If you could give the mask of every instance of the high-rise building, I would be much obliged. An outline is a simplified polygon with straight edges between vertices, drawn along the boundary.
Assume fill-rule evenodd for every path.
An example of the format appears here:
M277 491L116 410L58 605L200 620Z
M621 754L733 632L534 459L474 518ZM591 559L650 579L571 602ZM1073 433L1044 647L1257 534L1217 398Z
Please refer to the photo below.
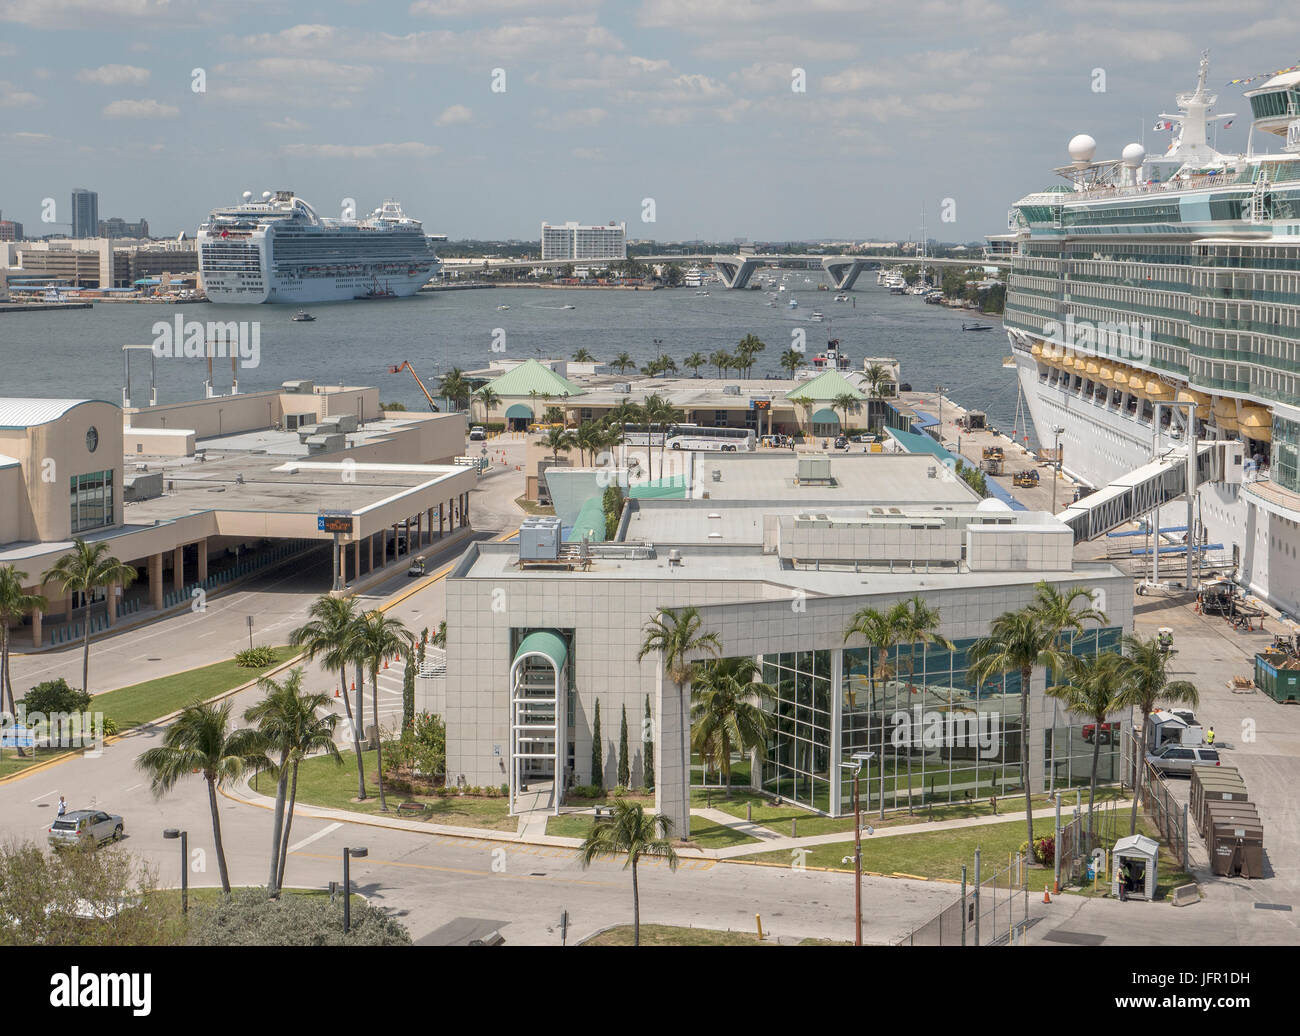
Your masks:
M620 260L626 258L626 223L612 223L603 226L578 224L575 220L561 225L542 224L542 259L599 260Z
M146 220L142 218L136 222L128 222L119 217L112 217L98 222L98 236L112 238L134 238L141 239L150 237L148 224Z
M99 221L98 216L98 193L81 187L72 190L71 200L72 208L72 238L92 238L98 236Z
M15 241L22 240L24 236L24 231L23 224L16 221L0 219L0 241Z

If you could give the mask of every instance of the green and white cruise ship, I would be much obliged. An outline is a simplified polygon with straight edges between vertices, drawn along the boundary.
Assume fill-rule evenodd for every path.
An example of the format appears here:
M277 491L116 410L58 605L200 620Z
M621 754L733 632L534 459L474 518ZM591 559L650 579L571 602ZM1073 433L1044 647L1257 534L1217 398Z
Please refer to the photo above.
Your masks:
M1177 96L1177 111L1158 116L1157 130L1172 129L1172 143L1164 155L1148 156L1141 144L1128 144L1116 160L1096 160L1094 139L1082 133L1069 142L1070 164L1057 170L1064 182L1019 199L1009 213L1009 233L993 238L1011 257L1005 318L1020 383L1041 443L1061 442L1064 469L1092 486L1105 486L1188 439L1187 413L1193 413L1198 439L1240 439L1247 459L1244 482L1202 486L1198 508L1202 534L1232 550L1238 581L1278 607L1300 615L1300 70L1287 70L1246 91L1252 122L1245 154L1222 154L1211 145L1209 130L1234 116L1212 114L1217 98L1207 90L1208 56L1202 57L1196 90Z

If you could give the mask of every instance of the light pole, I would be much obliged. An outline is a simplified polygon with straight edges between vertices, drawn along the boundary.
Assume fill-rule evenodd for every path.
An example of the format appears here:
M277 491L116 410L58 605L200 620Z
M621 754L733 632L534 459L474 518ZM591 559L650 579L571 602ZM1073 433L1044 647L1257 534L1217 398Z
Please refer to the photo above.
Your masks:
M363 858L368 855L368 849L364 847L351 848L345 847L343 851L343 873L344 879L343 883L344 901L343 909L344 913L344 934L350 933L350 857Z
M184 915L188 910L188 867L187 830L165 829L163 833L164 838L169 840L179 838L182 858L181 879L182 909Z
M1053 462L1054 473L1053 480L1052 513L1056 515L1057 507L1057 489L1061 467L1060 438L1066 429L1060 426L1053 426L1054 439Z
M861 878L862 874L861 841L861 810L860 806L859 777L862 767L874 757L875 752L853 752L850 762L840 764L844 767L850 769L853 777L853 789L855 824L855 852L853 857L855 870L855 946L862 946Z

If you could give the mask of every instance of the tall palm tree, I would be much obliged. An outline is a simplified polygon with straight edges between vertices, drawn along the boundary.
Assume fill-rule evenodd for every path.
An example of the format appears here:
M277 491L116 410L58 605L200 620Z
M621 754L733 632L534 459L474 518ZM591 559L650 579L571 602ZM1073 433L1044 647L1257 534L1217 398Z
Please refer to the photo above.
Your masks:
M736 355L744 360L741 365L743 376L749 377L752 367L753 358L759 353L765 350L766 346L756 335L748 333L738 343Z
M728 798L730 794L731 752L750 753L764 746L770 729L770 718L761 705L775 693L771 686L757 679L760 674L760 664L752 657L707 660L697 665L692 682L692 749L700 754L706 770L711 767L722 774Z
M483 408L483 419L486 424L490 419L490 413L492 409L500 404L500 395L489 385L484 385L474 393L474 397Z
M537 400L540 394L537 389L529 389L530 405L533 423L538 423L537 408Z
M347 666L355 660L350 643L359 617L354 599L336 598L327 594L318 597L309 610L307 622L290 633L289 642L292 647L303 648L307 661L314 661L319 657L324 668L339 673L339 692L344 702L356 757L358 776L358 801L367 799L364 777L364 766L361 748L361 718L354 718L346 676ZM358 712L362 712L364 683L357 680Z
M926 686L928 651L931 646L936 646L950 652L954 649L953 643L937 631L941 620L939 611L917 594L896 609L897 624L900 643L906 643L912 646L908 654L908 679L910 688L915 670L915 646L920 643L922 651L922 692ZM909 748L907 763L908 769L908 793L909 813L912 808L912 754Z
M791 348L784 351L778 361L779 365L786 373L789 378L793 378L797 370L806 364L806 355L795 349Z
M851 393L840 393L833 398L832 403L832 407L840 410L843 415L843 422L841 428L841 432L847 432L848 426L848 415L850 410L856 410L859 402L857 396Z
M61 557L42 577L42 582L57 585L63 594L84 594L87 599L85 629L83 640L83 669L82 690L89 692L88 672L90 648L90 600L95 590L101 587L109 589L115 584L126 588L136 577L136 569L125 564L109 553L109 544L103 540L92 545L80 538L75 538L73 550ZM110 593L106 606L112 610L116 605Z
M1091 766L1087 832L1089 848L1093 843L1094 821L1093 815L1101 739L1100 733L1108 716L1124 707L1122 695L1126 679L1124 660L1118 653L1108 651L1093 655L1082 656L1070 655L1063 658L1062 669L1066 681L1048 687L1046 693L1064 702L1067 712L1090 719L1094 722L1093 750Z
M610 366L621 374L625 373L627 369L636 365L629 353L623 351L618 354L615 359L611 361Z
M379 610L372 610L361 616L357 621L352 641L356 656L367 660L372 684L372 709L377 729L379 724L378 701L378 675L384 662L388 657L404 652L409 653L414 650L414 636L401 620L389 617ZM382 736L376 737L379 794L382 811L387 811L382 768Z
M431 637L430 642L436 647L445 649L447 644L447 627L446 620L440 620L436 633Z
M878 680L883 684L895 674L895 666L889 659L889 654L899 642L908 608L901 602L884 611L869 607L864 608L855 613L844 633L843 639L846 643L855 635L861 635L875 651L877 656L873 661L869 683L872 699L869 707L875 709L875 688Z
M660 478L664 476L664 453L666 446L668 427L672 424L684 421L684 413L674 406L665 398L657 394L650 394L641 409L652 432L656 428L662 429L663 433L660 445ZM653 470L650 475L653 479Z
M1138 803L1138 783L1148 740L1150 715L1161 701L1189 705L1194 708L1199 705L1199 695L1196 686L1188 680L1170 680L1168 670L1170 654L1159 645L1158 638L1144 639L1134 634L1127 634L1124 639L1125 652L1124 683L1121 695L1121 707L1136 708L1141 712L1140 744L1134 748L1134 792L1130 821L1130 834L1135 834ZM1100 741L1099 735L1094 734L1094 739Z
M890 381L890 376L886 367L878 362L874 362L866 367L863 375L863 379L868 389L868 394L871 399L880 398L884 386Z
M447 373L440 378L439 391L441 395L452 403L453 410L458 410L463 406L467 405L470 395L470 386L462 370L457 367L452 367Z
M574 433L565 429L552 427L548 429L542 443L552 450L554 463L558 464L559 452L566 453L576 445L576 438Z
M708 363L718 368L718 377L722 378L725 371L731 368L734 359L725 350L716 350L709 356Z
M601 855L626 854L625 869L631 868L634 909L634 946L639 946L639 894L637 865L642 857L664 858L671 870L676 871L678 859L670 840L673 825L670 818L662 814L647 815L641 803L630 803L618 798L614 805L609 819L596 822L580 847L580 859L584 870Z
M184 709L178 717L164 732L162 745L144 751L136 761L137 767L150 777L152 791L156 797L170 791L180 779L193 773L201 773L207 785L215 848L223 891L228 895L231 889L223 844L216 789L237 780L251 769L264 768L268 759L260 747L258 732L248 728L232 730L230 723L233 701L227 700L220 703L195 702Z
M574 443L579 451L581 463L585 464L589 452L593 462L603 440L602 430L599 424L591 419L582 423L574 434Z
M11 716L16 715L16 704L10 672L10 648L9 627L11 623L20 622L30 613L47 608L47 600L39 594L27 594L23 587L28 574L11 565L0 566L0 709L6 709ZM18 753L21 757L25 752L18 746Z
M1028 703L1034 668L1042 666L1056 673L1063 665L1063 654L1057 647L1057 632L1044 622L1042 615L1032 605L1018 611L1005 612L992 621L989 634L979 639L968 649L967 656L969 678L976 687L997 676L1017 671L1020 679L1020 772L1024 792L1028 843L1033 844L1033 825L1030 783L1028 773L1029 736Z
M807 430L807 435L812 435L812 410L815 405L815 401L810 397L804 394L797 394L793 395L787 395L787 401L796 405L804 410L804 425Z
M697 607L690 606L679 609L665 609L649 620L643 627L644 638L637 657L638 663L650 654L658 652L662 660L664 676L676 686L682 719L682 740L681 749L688 803L682 837L689 836L689 805L690 767L689 725L686 721L689 714L689 700L685 689L693 674L694 663L703 655L717 656L720 651L720 639L716 632L701 632L703 621Z
M268 767L278 778L268 893L274 899L282 888L291 832L299 764L310 754L323 751L341 764L341 758L334 742L334 729L339 719L331 710L331 699L328 694L303 692L301 687L303 670L296 667L280 684L266 676L258 684L267 696L244 713L245 720L256 725L261 747L279 761Z
M688 355L683 361L683 366L692 372L692 374L698 373L698 370L708 364L707 358L701 353L697 351Z
M576 363L591 363L596 361L594 357L585 347L581 347L573 354L572 361Z
M1062 652L1072 652L1076 637L1084 631L1084 624L1090 622L1099 626L1106 623L1108 617L1093 605L1092 591L1087 587L1076 585L1063 590L1042 580L1035 587L1035 597L1031 607L1038 613L1043 624L1053 632L1055 642ZM1055 711L1057 703L1054 699L1051 769L1049 788L1055 790L1056 765L1055 754Z

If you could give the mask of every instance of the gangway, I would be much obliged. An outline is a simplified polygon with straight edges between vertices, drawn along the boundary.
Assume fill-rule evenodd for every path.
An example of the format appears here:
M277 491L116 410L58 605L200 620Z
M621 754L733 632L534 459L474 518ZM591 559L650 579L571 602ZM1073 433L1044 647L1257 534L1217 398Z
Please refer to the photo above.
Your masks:
M1056 516L1073 530L1075 543L1094 540L1141 518L1159 507L1187 495L1187 445L1172 447L1160 458L1140 467L1066 508ZM1214 482L1241 482L1243 469L1243 443L1228 440L1204 441L1196 443L1196 486Z
M430 393L409 362L404 360L401 365L390 365L387 373L396 374L408 369L415 379L418 385L425 396L432 412L437 413L439 409Z

